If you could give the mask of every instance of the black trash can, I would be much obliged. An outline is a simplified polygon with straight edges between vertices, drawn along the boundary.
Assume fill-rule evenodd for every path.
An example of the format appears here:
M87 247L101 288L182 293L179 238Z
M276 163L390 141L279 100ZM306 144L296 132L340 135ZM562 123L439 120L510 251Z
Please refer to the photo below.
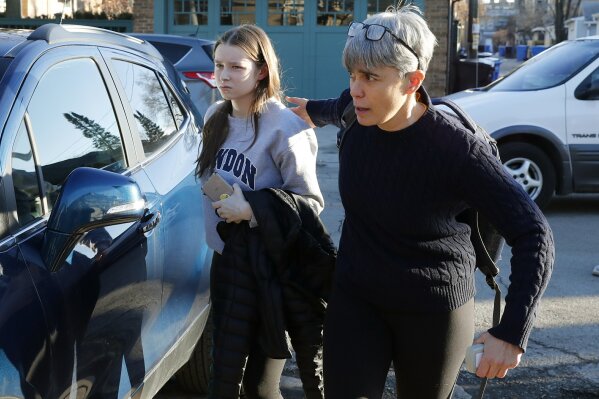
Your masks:
M469 59L459 60L454 64L455 70L455 78L452 90L452 92L455 92L471 88L485 86L493 81L493 75L495 68L495 62L483 59Z
M514 47L506 45L505 50L505 58L515 58L515 54Z

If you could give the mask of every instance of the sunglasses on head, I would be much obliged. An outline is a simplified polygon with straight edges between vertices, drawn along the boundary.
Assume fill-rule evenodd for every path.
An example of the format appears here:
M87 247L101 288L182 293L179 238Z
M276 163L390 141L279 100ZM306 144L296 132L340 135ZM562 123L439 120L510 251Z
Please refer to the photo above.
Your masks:
M416 57L418 64L417 69L420 69L420 61L418 56L416 52L403 40L394 34L391 30L386 27L382 25L376 24L367 24L360 22L353 22L349 25L348 32L348 36L353 37L357 35L361 30L366 29L366 39L373 41L377 41L381 40L385 33L388 33Z

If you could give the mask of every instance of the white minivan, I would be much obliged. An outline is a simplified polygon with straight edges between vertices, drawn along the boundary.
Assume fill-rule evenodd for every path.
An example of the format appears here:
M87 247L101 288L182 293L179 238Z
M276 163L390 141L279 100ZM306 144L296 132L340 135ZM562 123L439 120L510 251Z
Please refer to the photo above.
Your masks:
M527 61L506 76L485 87L463 91L447 96L463 109L482 127L497 140L502 161L507 169L541 207L548 203L553 194L586 193L599 192L599 35L559 43Z

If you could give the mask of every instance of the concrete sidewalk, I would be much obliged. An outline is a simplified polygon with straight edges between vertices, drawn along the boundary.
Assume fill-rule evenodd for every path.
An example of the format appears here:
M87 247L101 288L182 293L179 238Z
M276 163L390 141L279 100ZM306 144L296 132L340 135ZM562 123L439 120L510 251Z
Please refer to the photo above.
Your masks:
M334 126L328 126L315 129L319 146L317 161L317 175L322 193L325 201L325 207L320 216L328 230L336 245L338 245L340 236L342 223L344 218L344 212L339 195L338 186L338 174L339 168L338 153L336 145L336 138L338 129Z

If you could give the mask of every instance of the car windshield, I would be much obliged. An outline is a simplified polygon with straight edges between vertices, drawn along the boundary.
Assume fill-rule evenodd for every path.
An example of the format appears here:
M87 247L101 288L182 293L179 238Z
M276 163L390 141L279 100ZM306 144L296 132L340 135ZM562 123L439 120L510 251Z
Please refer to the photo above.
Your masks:
M484 90L493 91L525 91L545 89L564 83L574 75L599 56L599 40L577 40L560 43L546 50L524 63L510 74L486 87Z

